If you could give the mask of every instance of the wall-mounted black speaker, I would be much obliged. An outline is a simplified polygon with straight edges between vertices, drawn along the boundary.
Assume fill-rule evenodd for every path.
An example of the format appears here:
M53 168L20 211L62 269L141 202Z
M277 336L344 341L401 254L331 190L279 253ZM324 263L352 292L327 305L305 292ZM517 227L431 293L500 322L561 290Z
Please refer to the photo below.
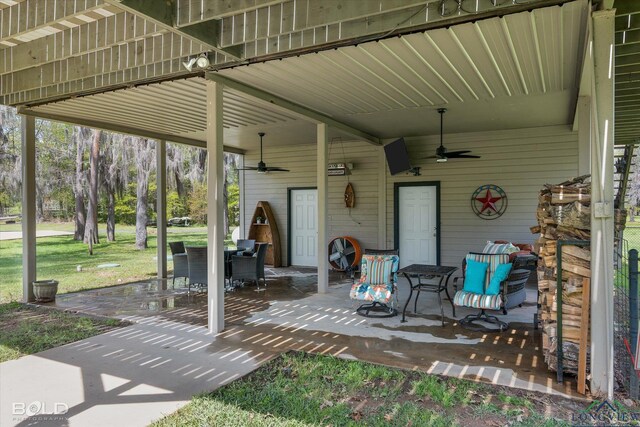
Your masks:
M408 171L412 169L404 138L401 138L384 146L385 154L390 173L392 175Z

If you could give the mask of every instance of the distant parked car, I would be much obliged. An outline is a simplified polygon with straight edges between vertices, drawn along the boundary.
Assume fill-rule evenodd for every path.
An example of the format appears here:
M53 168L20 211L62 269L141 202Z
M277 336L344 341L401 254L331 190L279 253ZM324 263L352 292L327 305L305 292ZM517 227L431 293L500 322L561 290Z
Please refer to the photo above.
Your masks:
M191 225L191 219L188 217L176 217L168 220L167 225L170 226L174 226L187 227Z

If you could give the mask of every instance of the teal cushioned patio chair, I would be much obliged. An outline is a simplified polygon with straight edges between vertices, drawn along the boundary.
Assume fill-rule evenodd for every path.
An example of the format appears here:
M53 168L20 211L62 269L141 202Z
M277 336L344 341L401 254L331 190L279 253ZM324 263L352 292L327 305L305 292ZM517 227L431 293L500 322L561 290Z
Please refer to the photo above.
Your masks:
M350 293L350 298L354 300L365 301L365 303L359 306L356 311L359 315L378 318L391 317L397 315L397 310L394 303L394 296L397 300L397 272L399 268L399 260L398 251L394 250L365 250L361 263L360 269L361 273L360 278L352 287Z
M488 263L484 280L484 293L479 293L466 291L458 285L459 276L454 279L454 286L455 294L453 300L455 306L467 307L480 309L479 313L469 315L459 321L463 327L474 330L487 331L503 331L508 328L508 324L494 316L486 314L486 310L501 311L506 312L505 308L507 300L507 279L501 281L497 294L488 294L487 290L494 274L499 265L504 264L509 264L509 254L498 254L468 253L465 259L467 261L463 267L463 271L462 282L464 282L466 275L468 263L471 260L480 263ZM478 321L485 322L498 325L498 329L493 329L474 323Z

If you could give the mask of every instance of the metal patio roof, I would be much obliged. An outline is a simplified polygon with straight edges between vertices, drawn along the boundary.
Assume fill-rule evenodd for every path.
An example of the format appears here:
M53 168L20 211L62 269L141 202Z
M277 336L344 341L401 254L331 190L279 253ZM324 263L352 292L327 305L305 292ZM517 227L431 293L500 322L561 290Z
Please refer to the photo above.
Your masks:
M494 18L321 52L221 70L220 75L261 89L380 137L420 135L437 133L439 123L435 108L446 105L449 109L445 123L448 132L518 128L572 123L577 92L578 71L581 62L588 11L586 0L556 6ZM205 116L204 79L196 77L81 97L30 107L30 111L40 116L54 118L79 117L127 130L137 128L204 142ZM293 114L230 90L225 90L225 144L239 148L251 147L257 142L256 133L260 130L275 133L273 144L289 144L315 141L314 126Z
M196 91L202 82L202 71L187 72L181 63L205 51L220 74L258 86L382 136L433 133L437 116L428 112L430 107L449 105L448 123L455 123L454 131L493 129L497 126L516 127L570 122L573 93L570 71L580 59L580 40L571 38L571 28L586 12L557 14L551 10L570 0L524 0L516 4L486 0L462 3L456 11L454 2L435 0L375 0L341 4L317 0L255 0L229 4L212 0L175 0L145 8L145 2L129 0L0 0L0 102L9 105L33 105L180 78L192 78L182 85ZM616 11L616 145L638 142L640 111L640 1L614 0ZM169 135L202 141L202 119L197 97L175 108L162 106L158 89L152 84L137 97L127 93L124 110L138 104L135 116L127 114L123 121L103 115L110 109L96 100L78 102L82 109L70 105L66 113L58 103L50 110L98 122L128 123L122 131L136 131L138 127L171 130ZM249 110L260 102L253 100L241 112L231 99L226 124L238 136L253 125L269 126L288 116L285 122L312 137L312 129L278 110L262 118ZM152 93L157 105L144 115L145 97ZM161 91L172 97L177 86L164 82ZM278 78L283 72L288 80L285 86ZM316 58L304 54L320 50ZM395 34L406 34L401 38L386 38ZM513 13L530 8L533 13ZM372 39L381 39L377 44L365 43ZM337 51L325 49L346 45ZM505 15L505 19L486 18Z

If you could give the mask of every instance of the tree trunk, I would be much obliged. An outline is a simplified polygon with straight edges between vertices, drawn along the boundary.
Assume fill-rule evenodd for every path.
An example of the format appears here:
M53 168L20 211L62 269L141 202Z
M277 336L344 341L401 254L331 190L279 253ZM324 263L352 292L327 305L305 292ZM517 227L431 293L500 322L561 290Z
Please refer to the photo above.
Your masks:
M82 180L83 182L83 167L84 143L81 136L81 131L79 127L74 127L74 133L76 145L76 172L74 188L75 202L75 223L74 240L83 240L84 236L86 222L83 189Z
M185 190L184 184L181 179L180 173L177 170L175 173L176 190L179 198L184 198L186 193Z
M136 214L136 243L135 245L136 249L147 249L147 231L146 227L147 223L147 209L148 187L148 179L149 175L148 172L140 173L140 168L137 178L137 191Z
M115 192L113 188L108 188L108 196L107 219L107 239L110 243L115 241Z
M136 193L137 197L136 206L136 240L135 247L139 250L148 248L147 239L147 229L148 189L148 184L151 166L150 161L156 156L151 156L152 153L149 141L144 138L140 138L137 142L138 146L136 147L137 151L136 161L137 173L137 180Z
M630 222L635 222L635 208L636 207L632 206L629 208L629 212Z
M97 214L98 206L98 173L101 131L94 129L90 154L90 166L89 189L89 199L87 215L87 220L84 239L85 243L89 243L90 239L95 244L99 243L98 234Z
M36 194L37 192L36 199L36 220L39 224L43 221L44 217L44 209L43 207L44 203L42 195L43 191L37 187L36 186L37 189Z

